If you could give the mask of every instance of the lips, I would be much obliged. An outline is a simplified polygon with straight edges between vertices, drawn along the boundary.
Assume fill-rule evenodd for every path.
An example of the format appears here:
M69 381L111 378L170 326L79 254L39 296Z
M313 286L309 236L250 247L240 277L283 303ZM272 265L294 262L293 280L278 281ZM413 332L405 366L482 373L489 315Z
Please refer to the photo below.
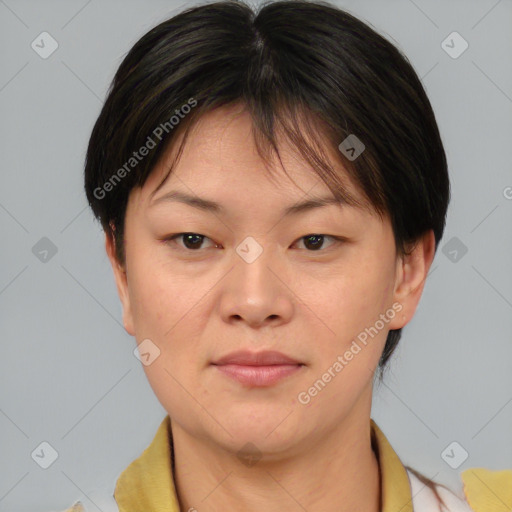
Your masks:
M288 365L302 365L301 362L277 351L268 351L252 352L245 350L240 350L228 354L211 363L218 366L225 365L261 366Z
M242 350L225 355L211 364L222 374L227 377L236 381L246 387L264 387L271 386L288 377L300 373L305 365L297 360L279 352L275 351L268 351L252 352L245 350Z

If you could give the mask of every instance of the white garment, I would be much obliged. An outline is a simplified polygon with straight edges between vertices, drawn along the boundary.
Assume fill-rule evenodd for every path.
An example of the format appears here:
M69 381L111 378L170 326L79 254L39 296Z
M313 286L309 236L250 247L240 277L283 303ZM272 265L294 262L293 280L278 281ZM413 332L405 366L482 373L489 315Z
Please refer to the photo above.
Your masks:
M406 468L411 488L412 500L414 512L474 512L465 499L458 496L441 485L437 485L436 489L439 495L443 500L446 506L439 502L433 490L422 482L410 471Z

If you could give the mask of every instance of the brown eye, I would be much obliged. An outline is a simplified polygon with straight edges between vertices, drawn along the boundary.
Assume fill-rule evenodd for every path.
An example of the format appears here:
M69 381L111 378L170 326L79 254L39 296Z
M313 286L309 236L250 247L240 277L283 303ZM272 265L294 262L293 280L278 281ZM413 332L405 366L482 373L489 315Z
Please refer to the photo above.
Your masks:
M304 240L304 245L308 251L312 252L313 251L318 251L326 248L323 247L325 239L327 238L339 241L341 240L337 237L329 236L330 235L316 234L310 234L301 238L300 241ZM334 244L332 244L327 247L329 247Z
M337 236L318 234L311 234L299 238L299 242L300 241L304 240L304 246L308 252L317 252L323 249L325 250L326 248L324 244L326 237L334 241L326 247L327 249L331 247L337 243L342 243L345 239L341 237Z
M211 240L204 235L196 233L179 233L166 238L165 237L165 241L170 243L171 242L175 243L175 240L180 238L182 239L184 248L194 251L202 249L201 245L204 240Z

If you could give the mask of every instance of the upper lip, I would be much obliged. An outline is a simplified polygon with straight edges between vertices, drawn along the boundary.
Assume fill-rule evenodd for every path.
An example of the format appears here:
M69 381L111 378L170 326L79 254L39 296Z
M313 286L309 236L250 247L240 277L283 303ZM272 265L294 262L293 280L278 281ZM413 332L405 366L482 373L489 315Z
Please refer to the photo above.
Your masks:
M302 364L298 361L277 351L265 351L253 352L246 350L241 350L232 352L216 360L212 364L216 365L235 364L239 365L256 366L283 365L295 365Z

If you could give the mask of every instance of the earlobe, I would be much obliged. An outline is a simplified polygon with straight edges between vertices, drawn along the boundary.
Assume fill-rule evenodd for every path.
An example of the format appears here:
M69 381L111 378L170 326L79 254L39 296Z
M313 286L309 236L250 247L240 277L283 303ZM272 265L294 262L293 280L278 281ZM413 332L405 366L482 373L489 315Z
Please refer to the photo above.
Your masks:
M128 286L126 269L120 264L116 256L115 243L113 236L106 232L105 235L105 248L112 267L119 297L121 301L123 310L123 322L125 330L131 335L135 337Z
M435 254L435 237L433 231L429 230L426 234L416 241L416 243L409 248L410 253L398 259L394 293L394 301L402 306L400 312L390 323L390 330L399 329L406 325L412 318L419 303L424 287L427 276Z

